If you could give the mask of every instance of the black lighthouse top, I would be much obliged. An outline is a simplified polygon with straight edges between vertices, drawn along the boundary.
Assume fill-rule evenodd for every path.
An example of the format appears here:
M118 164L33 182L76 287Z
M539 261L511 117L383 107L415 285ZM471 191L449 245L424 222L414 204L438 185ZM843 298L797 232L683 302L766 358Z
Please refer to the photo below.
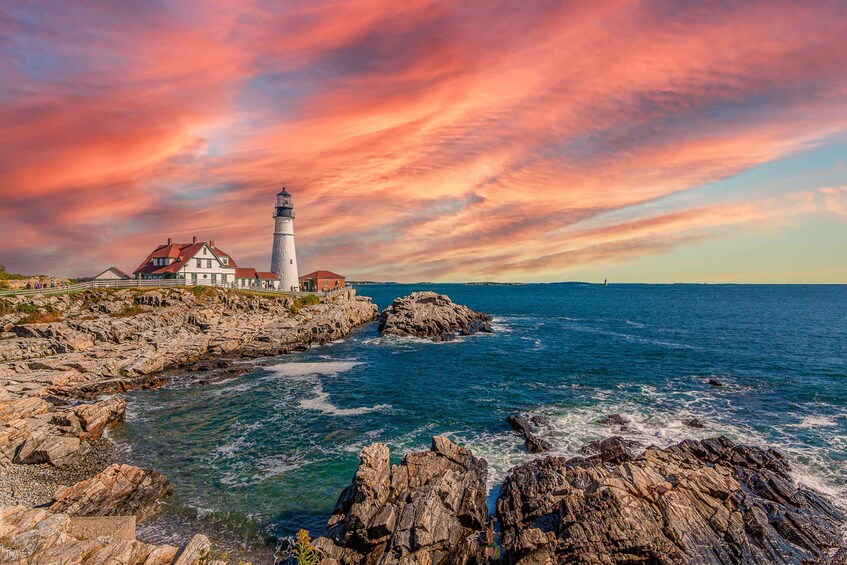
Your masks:
M275 212L274 213L274 217L286 217L294 219L295 215L294 215L291 195L283 185L282 190L277 195Z

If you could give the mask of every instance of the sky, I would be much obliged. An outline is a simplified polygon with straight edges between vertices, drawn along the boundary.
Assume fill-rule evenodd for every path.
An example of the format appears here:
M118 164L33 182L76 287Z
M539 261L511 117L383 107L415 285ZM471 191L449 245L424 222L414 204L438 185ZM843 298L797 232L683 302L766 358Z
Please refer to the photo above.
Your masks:
M0 2L0 262L16 272L89 277L112 265L131 272L154 247L166 240L212 239L241 265L268 270L272 243L274 198L283 183L294 196L299 270L329 269L358 280L447 281L812 282L847 283L847 2L507 1L138 1Z

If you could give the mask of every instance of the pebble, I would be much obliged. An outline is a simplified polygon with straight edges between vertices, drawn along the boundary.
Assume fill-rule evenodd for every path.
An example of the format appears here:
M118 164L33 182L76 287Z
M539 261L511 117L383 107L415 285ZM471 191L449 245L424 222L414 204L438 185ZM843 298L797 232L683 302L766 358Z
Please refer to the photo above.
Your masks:
M91 443L91 449L74 463L64 467L55 467L49 464L31 465L13 464L7 461L0 462L0 506L24 505L28 507L33 507L46 504L52 501L54 493L61 486L69 486L95 475L111 464L117 462L114 444L105 437Z

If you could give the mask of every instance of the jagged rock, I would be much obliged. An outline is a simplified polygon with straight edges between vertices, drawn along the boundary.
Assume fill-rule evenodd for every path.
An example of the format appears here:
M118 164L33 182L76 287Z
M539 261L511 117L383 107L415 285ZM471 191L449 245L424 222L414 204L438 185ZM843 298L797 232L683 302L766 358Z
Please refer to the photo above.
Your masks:
M612 467L596 459L548 457L515 468L505 480L497 504L506 562L523 564L549 562L569 563L746 564L781 563L831 563L830 556L845 547L840 531L847 516L818 494L792 482L786 460L776 451L734 444L725 437L700 441L689 440L665 449L651 447L636 459Z
M79 482L72 486L60 489L55 495L49 510L76 516L103 516L132 515L137 517L140 521L156 512L158 508L158 500L169 495L171 491L168 480L163 474L153 470L124 465L113 464L94 477Z
M512 428L525 438L524 444L527 450L531 453L539 453L548 451L553 447L549 442L535 435L528 421L523 416L508 416L507 420Z
M449 297L431 292L416 292L408 296L395 299L391 306L383 311L379 317L378 330L381 334L424 338L434 341L447 341L453 339L458 335L471 335L478 332L491 332L489 315L471 310L466 306L453 303Z
M82 563L86 564L119 563L127 565L171 565L179 548L167 545L156 546L135 540L134 531L131 539L124 539L116 535L89 535L74 526L74 519L65 514L53 514L42 508L28 509L22 506L0 508L0 563L13 563L49 564L58 563ZM199 560L190 563L199 565Z
M360 465L351 485L344 490L328 523L327 537L318 538L313 545L327 562L334 561L343 565L378 563L385 565L400 563L423 563L435 565L442 563L482 563L486 561L486 551L493 535L492 525L487 522L486 499L487 462L477 458L467 449L452 443L448 438L436 436L429 451L407 454L400 466L389 466L389 449L383 444L370 445L361 452Z
M713 378L709 378L707 382L710 386L715 387L723 387L726 385L725 384L717 379Z
M703 428L706 426L705 425L702 420L701 420L697 418L692 418L690 419L689 419L684 422L686 426L693 428Z
M57 466L62 466L74 460L80 450L81 442L78 437L55 435L50 435L42 432L33 434L25 439L18 449L13 458L13 463L24 464L40 464L47 463Z
M86 439L98 439L106 428L123 421L126 409L126 400L120 397L116 396L106 400L90 404L83 404L75 406L71 410L78 418L80 423L81 429Z
M208 538L201 534L196 534L189 542L182 551L179 557L172 565L192 565L200 563L207 563L208 561L211 549L211 544Z
M615 464L625 462L634 459L631 450L639 446L637 442L630 441L618 436L615 436L602 440L593 441L581 447L580 452L589 455L595 455L599 457L602 462Z
M629 420L625 417L619 414L613 414L608 416L604 417L597 421L598 424L608 426L617 426L624 427L629 424Z
M57 399L50 401L37 397L25 397L0 404L0 417L6 425L0 428L0 454L17 464L35 464L48 463L59 467L74 461L87 446L87 441L99 439L106 427L113 425L123 419L126 403L122 398L114 397L89 404L81 404L71 407Z

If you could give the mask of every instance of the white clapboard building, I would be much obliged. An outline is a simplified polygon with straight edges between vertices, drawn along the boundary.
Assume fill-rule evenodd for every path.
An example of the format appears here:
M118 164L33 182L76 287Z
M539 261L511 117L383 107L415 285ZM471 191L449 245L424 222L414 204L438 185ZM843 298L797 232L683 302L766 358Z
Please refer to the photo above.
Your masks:
M279 288L279 278L266 273L258 273L254 270L239 269L233 258L227 253L215 246L214 241L199 241L194 237L192 243L176 243L169 238L166 243L156 247L133 273L135 278L146 279L179 279L190 285L210 285L247 288ZM243 275L248 270L256 274L247 280Z

